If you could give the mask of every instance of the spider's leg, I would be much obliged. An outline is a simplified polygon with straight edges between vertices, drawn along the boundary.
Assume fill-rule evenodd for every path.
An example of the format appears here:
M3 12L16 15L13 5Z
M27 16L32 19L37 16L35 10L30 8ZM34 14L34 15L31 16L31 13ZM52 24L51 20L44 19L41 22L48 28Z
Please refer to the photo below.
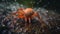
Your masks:
M31 23L31 18L29 18L29 23Z
M29 22L29 28L31 25L31 18L28 18Z
M27 25L27 17L25 17L25 28Z

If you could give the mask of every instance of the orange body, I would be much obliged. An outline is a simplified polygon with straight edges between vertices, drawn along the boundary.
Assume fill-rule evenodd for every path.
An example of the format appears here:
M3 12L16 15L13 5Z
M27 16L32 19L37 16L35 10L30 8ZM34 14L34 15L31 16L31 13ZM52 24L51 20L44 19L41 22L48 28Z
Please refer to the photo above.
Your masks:
M17 18L25 19L25 27L28 27L28 29L31 25L31 19L34 19L32 18L37 17L41 24L45 22L41 19L41 15L40 17L39 15L36 11L35 13L32 8L28 8L26 9L21 9L23 10L19 9L15 14L17 14ZM28 23L30 24L27 24Z
M28 8L26 9L18 9L18 11L14 14L17 14L17 18L23 18L21 19L25 18L26 21L28 19L29 20L35 17L38 17L38 13L33 11L33 9L32 8Z
M32 8L27 8L25 9L18 9L18 11L14 14L16 15L17 13L17 18L25 19L25 21L29 20L30 23L30 20L34 18L35 17L39 18L40 20L40 17L37 12L34 12Z

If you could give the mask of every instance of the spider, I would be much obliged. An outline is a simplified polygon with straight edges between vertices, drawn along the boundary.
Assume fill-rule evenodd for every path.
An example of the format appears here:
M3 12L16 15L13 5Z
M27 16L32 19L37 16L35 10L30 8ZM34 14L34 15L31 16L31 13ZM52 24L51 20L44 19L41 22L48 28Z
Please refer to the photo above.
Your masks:
M19 8L15 14L14 12L15 16L17 13L17 18L20 18L25 20L25 26L27 27L31 26L31 19L34 19L32 18L37 17L40 23L40 24L44 23L44 22L38 12L35 11L31 8L27 8L25 9ZM28 23L28 24L27 25L27 23Z
M27 22L30 23L31 23L31 19L34 19L32 18L37 17L40 21L41 19L41 17L38 12L35 11L31 8L27 8L25 9L19 8L15 14L14 12L15 16L17 13L17 18L25 19L25 22L29 21Z

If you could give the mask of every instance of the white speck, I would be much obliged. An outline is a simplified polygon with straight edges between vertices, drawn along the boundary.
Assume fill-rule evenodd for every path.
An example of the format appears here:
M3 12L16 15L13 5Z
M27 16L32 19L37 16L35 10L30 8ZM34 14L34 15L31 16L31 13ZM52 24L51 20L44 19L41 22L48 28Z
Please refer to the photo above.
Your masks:
M4 27L6 25L1 25Z

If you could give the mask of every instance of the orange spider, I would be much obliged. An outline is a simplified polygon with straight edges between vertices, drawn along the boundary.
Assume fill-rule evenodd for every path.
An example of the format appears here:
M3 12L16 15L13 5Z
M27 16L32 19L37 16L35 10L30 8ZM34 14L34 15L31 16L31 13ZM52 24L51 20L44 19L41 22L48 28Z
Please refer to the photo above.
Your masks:
M25 19L26 24L27 22L31 23L31 19L33 19L35 17L39 17L40 20L40 17L37 12L33 11L33 9L31 8L27 8L25 9L19 8L16 13L13 14L16 15L17 13L17 18Z
M24 9L21 8L19 9L18 10L15 14L17 14L17 18L22 18L23 19L24 18L27 23L27 19L28 20L30 24L31 21L30 20L34 18L35 17L36 17L40 20L38 21L41 21L41 16L39 16L39 13L34 11L32 8L28 8Z
M25 19L25 22L29 21L27 22L31 23L31 19L34 19L32 18L37 17L39 20L41 24L43 22L41 18L41 16L39 16L39 13L35 11L31 8L27 8L25 9L19 8L15 14L14 12L15 16L17 13L17 18Z
M15 14L17 14L17 18L25 19L25 27L28 27L30 29L29 27L31 26L31 19L34 19L32 18L37 17L41 25L42 24L43 25L44 22L38 12L35 12L32 8L28 8L24 9L21 8L19 9L18 10ZM27 25L27 23L28 23L28 24ZM42 26L42 27L43 27L44 26Z
M31 21L29 21L35 17L38 17L36 18L41 19L41 15L40 17L37 11L36 13L32 8L28 8L24 9L21 8L19 9L18 10L15 14L17 14L17 18L25 19L26 23L28 20L30 24Z

